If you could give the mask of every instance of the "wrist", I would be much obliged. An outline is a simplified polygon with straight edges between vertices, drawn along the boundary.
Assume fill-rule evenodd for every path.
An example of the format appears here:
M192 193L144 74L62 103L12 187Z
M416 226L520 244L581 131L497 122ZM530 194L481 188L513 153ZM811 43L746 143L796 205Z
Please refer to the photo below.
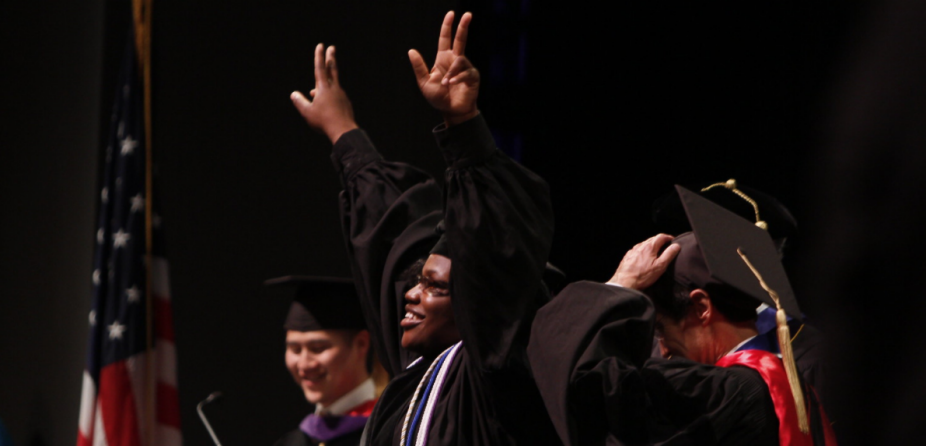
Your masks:
M340 138L344 134L359 127L355 122L351 121L325 130L325 133L328 137L332 144L335 144Z
M470 111L462 113L444 113L443 116L445 125L448 127L462 123L467 121L473 118L479 114L479 110L475 108Z
M637 282L631 278L629 278L624 275L615 275L606 283L608 284L631 289L636 289Z

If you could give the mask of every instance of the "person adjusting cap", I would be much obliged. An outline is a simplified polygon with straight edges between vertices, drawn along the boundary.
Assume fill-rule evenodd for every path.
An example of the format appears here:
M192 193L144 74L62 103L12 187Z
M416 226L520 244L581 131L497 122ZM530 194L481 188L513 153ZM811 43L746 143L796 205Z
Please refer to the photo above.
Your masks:
M759 225L751 224L736 214L681 186L676 185L676 190L690 222L699 250L682 249L675 263L675 278L708 290L722 286L727 286L727 298L738 296L767 304L778 310L776 315L780 348L785 369L794 399L801 431L806 433L810 430L802 392L790 344L791 340L785 313L796 319L801 319L801 313L776 249L768 232Z

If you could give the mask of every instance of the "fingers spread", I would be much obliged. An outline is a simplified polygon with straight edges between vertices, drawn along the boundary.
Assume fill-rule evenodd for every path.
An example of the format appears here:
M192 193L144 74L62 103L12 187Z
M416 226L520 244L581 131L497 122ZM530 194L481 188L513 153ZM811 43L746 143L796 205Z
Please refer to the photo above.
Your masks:
M419 84L421 84L427 81L429 77L429 71L424 61L422 56L416 50L412 49L408 53L411 64L416 78Z
M453 55L464 55L468 34L469 25L472 19L472 13L466 12L462 16L457 28L456 34L453 46Z
M327 52L327 67L328 75L330 79L332 85L339 85L339 79L337 65L335 57L335 48L333 45L328 47Z
M454 11L448 11L445 16L442 24L439 37L438 50L439 51L451 50L452 27L454 19Z
M328 81L328 76L325 67L324 45L320 43L316 46L315 53L315 62L314 67L316 84L316 88L319 89L327 87Z

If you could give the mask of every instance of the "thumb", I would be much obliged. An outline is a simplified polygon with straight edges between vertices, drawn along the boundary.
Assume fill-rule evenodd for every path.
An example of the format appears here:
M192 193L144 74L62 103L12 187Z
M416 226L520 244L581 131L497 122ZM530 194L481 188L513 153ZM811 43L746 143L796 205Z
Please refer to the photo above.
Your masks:
M429 71L425 63L423 58L418 51L411 49L408 53L409 59L416 78L419 84L425 83L429 78Z
M299 91L292 92L290 97L294 105L298 110L302 111L306 109L311 106L311 102Z

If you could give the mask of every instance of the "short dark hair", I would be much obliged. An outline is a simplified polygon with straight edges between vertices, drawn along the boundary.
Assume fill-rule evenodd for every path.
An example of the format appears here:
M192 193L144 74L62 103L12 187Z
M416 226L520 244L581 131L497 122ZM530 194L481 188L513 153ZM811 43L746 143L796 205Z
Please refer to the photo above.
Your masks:
M372 343L372 337L368 345L368 350L366 360L366 369L368 373L372 373L373 369L373 361L375 352ZM352 343L357 334L363 331L369 331L365 329L340 329L339 332L343 333L345 342Z
M646 290L646 294L651 298L657 311L677 322L684 318L690 310L691 302L690 293L698 287L689 286L679 283L674 279L673 268L670 267L655 284ZM756 309L759 304L745 303L755 301L751 299L746 299L736 294L742 294L725 286L720 285L703 288L710 298L712 304L724 317L733 322L755 321L757 317ZM738 305L733 302L744 302L745 304Z

